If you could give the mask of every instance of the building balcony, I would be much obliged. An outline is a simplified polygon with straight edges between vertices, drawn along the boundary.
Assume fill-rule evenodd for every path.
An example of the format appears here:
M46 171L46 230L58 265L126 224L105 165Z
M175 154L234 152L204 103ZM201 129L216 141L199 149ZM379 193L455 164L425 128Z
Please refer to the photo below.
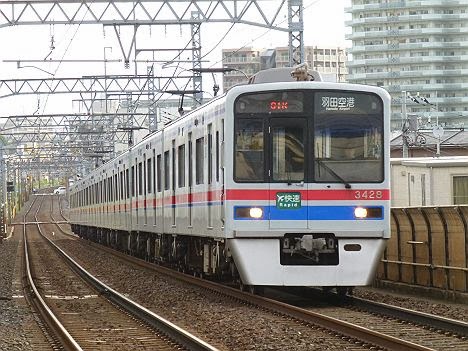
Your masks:
M362 80L377 79L375 80L404 79L406 80L411 79L417 79L415 78L423 79L452 77L456 77L460 79L468 79L468 69L459 69L457 70L423 70L425 71L417 70L395 71L390 72L388 71L383 72L361 73L354 73L348 77L351 80Z
M460 91L468 88L468 83L441 84L398 84L398 81L394 84L383 87L390 93L405 91L410 91L423 93L430 92L436 92L441 93L445 91ZM448 98L450 97L439 98L442 99L467 99L466 102L468 102L468 97L456 97ZM351 79L347 78L351 83Z
M463 63L468 62L468 55L463 55L459 56L426 56L404 57L396 57L377 59L369 59L353 60L348 62L347 65L349 68L358 67L371 66L369 67L376 66L374 67L383 66L387 67L390 65L401 65L418 64L422 65L425 64L448 63Z
M407 1L403 1L388 3L380 3L366 4L356 5L345 7L345 12L349 13L365 11L371 11L393 9L413 9L428 8L441 7L448 8L455 7L458 5L468 5L468 1L464 0L457 1L456 3L451 6L450 2L448 3L441 2L440 0L433 0L413 1L409 0Z
M453 21L462 21L464 22L468 20L468 13L462 14L430 14L412 15L390 16L372 17L358 18L354 18L350 20L345 21L345 25L349 27L360 26L367 24L385 24L406 23L410 22L412 23L435 22L442 21L446 22Z
M388 38L392 38L425 37L430 37L436 35L459 35L468 34L468 27L461 28L432 28L410 29L400 29L381 30L369 31L353 31L353 33L347 34L345 35L345 39L350 40L369 39L376 38L380 39L384 37Z
M362 45L352 45L354 46L347 51L351 54L354 54L368 52L385 52L389 51L396 52L401 51L405 52L413 50L444 49L466 49L468 46L468 37L466 41L446 42L432 42L410 43L401 44L397 43L393 44Z

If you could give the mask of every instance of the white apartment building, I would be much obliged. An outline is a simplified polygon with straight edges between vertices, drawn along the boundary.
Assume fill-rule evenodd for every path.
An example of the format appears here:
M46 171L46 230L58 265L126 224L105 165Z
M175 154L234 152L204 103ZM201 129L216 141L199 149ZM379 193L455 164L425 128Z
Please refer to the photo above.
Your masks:
M426 127L437 124L458 127L468 125L468 0L351 0L351 6L344 10L352 16L346 23L353 31L346 37L353 42L348 63L348 81L352 83L370 84L384 87L392 95L392 127L399 130L402 126L403 116L416 116L420 123ZM406 105L406 114L404 114L404 105Z

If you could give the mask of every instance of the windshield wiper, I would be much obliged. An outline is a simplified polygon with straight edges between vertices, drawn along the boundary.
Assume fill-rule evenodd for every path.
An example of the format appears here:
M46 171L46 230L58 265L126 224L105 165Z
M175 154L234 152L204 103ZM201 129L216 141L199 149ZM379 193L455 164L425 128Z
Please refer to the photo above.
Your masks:
M339 175L332 169L321 160L320 159L316 159L317 163L321 165L325 169L332 175L337 179L341 181L344 185L346 189L351 189L351 186L349 182Z

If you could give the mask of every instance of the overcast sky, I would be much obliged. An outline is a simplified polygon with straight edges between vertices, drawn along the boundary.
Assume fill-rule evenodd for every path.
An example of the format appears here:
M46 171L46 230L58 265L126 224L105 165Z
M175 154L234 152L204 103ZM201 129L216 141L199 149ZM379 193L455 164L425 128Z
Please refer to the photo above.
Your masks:
M104 59L104 47L112 47L105 50L107 59L123 59L114 31L111 27L104 28L100 25L65 26L57 25L53 26L45 25L42 26L19 26L0 29L0 79L50 78L51 76L38 69L30 67L18 69L16 63L7 63L3 60L21 60L51 58L55 60L68 59ZM202 64L203 67L220 67L221 49L245 46L260 48L264 48L288 45L288 35L284 32L269 31L260 28L237 25L229 32L230 24L202 24L201 34L202 44L202 55L209 53ZM304 0L304 45L309 46L350 46L345 40L345 20L344 7L348 5L348 0ZM22 97L0 98L0 115L9 115L32 114L39 108L40 113L77 112L72 100L79 97L61 94L57 96ZM104 63L84 64L50 63L23 63L22 66L34 66L54 74L58 77L79 77L85 75L104 75ZM190 37L190 27L168 26L163 33L143 27L139 31L139 36L146 38L148 43L157 42L158 44L180 42L182 47ZM135 70L125 70L122 62L118 63L107 63L106 68L107 74L132 74ZM124 46L131 36L122 32ZM226 38L219 44L220 37L227 33ZM52 37L54 49L51 51ZM139 45L144 45L140 39Z

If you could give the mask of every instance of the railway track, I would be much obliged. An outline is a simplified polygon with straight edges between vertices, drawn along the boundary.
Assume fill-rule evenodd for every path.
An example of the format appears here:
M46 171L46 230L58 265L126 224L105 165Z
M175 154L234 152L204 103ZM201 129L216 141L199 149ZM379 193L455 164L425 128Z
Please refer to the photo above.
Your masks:
M27 225L25 223L38 222L37 216L42 204L42 200L38 205L37 196L24 218L23 228L25 267L30 289L26 289L33 295L29 300L40 301L36 306L47 327L49 340L53 349L76 350L217 350L216 349L182 329L140 306L107 286L85 271L65 253L43 235L41 226ZM36 209L33 222L31 213L34 206Z
M315 307L313 311L250 294L178 273L105 248L106 250L122 259L129 261L154 271L165 274L190 284L194 284L204 289L230 298L252 307L259 308L287 319L286 323L292 323L292 328L303 331L305 326L325 332L364 349L413 350L443 350L448 346L453 350L464 350L468 349L466 324L420 313L409 311L404 312L400 309L388 305L377 310L374 303L372 308L362 300L355 299L353 304L346 306L334 306L320 309L320 314ZM102 246L90 243L88 244L102 251ZM409 315L418 316L418 319L411 319ZM124 293L132 294L131 290ZM424 321L420 318L424 315Z
M468 323L462 321L401 307L385 303L378 302L363 298L352 296L343 297L332 293L324 293L322 290L313 288L298 288L283 290L297 297L292 299L294 304L303 306L308 304L311 300L316 301L325 301L325 304L373 314L383 316L415 325L423 326L434 331L438 331L443 334L456 336L462 340L468 340ZM277 289L281 295L281 289Z
M376 332L370 328L365 328L354 323L340 321L336 318L332 318L321 313L320 314L268 299L258 296L244 293L235 289L232 289L188 276L178 274L172 271L165 272L165 268L157 267L158 272L163 272L183 281L190 284L195 284L200 287L235 300L255 308L260 308L274 314L282 316L285 319L281 323L289 324L293 329L300 330L304 330L304 324L308 328L315 328L333 334L334 336L355 344L362 346L363 349L371 349L377 346L383 349L398 350L431 350L432 348L419 345L410 341ZM137 260L137 264L154 269L154 265L148 264L143 261Z

